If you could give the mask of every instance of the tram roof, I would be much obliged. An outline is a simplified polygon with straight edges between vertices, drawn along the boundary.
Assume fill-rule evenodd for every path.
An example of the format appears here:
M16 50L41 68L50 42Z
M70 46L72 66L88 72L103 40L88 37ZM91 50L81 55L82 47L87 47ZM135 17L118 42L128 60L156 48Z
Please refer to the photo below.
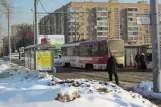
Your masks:
M88 44L94 44L92 43L96 44L102 42L102 43L110 41L115 41L120 40L124 41L121 39L114 39L110 40L94 40L86 41L82 41L75 43L65 44L61 47L67 47L76 46Z
M61 47L68 47L75 46L79 46L81 44L79 42L77 43L65 44Z

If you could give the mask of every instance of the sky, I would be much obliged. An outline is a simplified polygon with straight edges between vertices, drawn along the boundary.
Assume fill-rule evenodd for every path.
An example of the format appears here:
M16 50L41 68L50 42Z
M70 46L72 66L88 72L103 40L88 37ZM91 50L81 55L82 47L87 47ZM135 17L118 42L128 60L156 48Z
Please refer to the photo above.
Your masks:
M31 24L33 23L33 12L30 10L33 9L34 11L34 0L13 0L13 4L15 8L14 9L12 13L11 21L11 25L14 24L28 23ZM92 0L45 0L41 0L41 2L43 5L43 6L47 12L52 12L56 9L59 8L64 5L72 1L80 2L81 1L90 1ZM0 14L0 35L7 35L7 20L5 16L1 16ZM135 3L139 1L140 0L119 0L119 2L130 3ZM39 2L38 4L38 12L44 12L44 11L41 6ZM109 0L94 0L91 1L97 2L106 2ZM42 15L38 15L38 20L43 17ZM160 4L161 2L161 0L157 0L159 1Z

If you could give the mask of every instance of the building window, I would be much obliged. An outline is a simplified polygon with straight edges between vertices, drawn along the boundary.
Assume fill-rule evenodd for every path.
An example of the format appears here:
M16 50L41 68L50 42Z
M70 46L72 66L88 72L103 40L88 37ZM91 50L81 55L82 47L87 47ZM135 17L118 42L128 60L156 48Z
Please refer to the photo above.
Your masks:
M81 36L84 36L84 33L81 33Z
M147 14L149 14L149 10L148 9L144 9L144 13Z

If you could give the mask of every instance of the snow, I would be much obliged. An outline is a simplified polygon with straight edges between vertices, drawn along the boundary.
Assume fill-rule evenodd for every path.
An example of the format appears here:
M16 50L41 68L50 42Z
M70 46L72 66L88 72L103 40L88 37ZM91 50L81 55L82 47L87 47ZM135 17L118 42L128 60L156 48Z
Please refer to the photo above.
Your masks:
M145 99L139 94L123 90L122 88L110 82L101 82L93 80L83 79L77 79L61 80L45 73L32 70L10 63L1 61L0 64L0 74L5 73L6 73L10 76L0 78L0 106L3 107L157 107L149 101ZM54 99L56 98L58 94L64 95L65 94L72 94L74 90L79 92L80 97L75 99L75 100L68 102L61 102Z
M78 91L74 88L72 87L64 87L66 88L62 88L59 93L61 94L59 95L71 95L74 91Z
M152 62L148 62L147 64L147 68L152 69L153 66L152 65L153 63Z
M153 92L153 83L151 82L143 82L139 84L134 88L134 91L142 95L147 98L151 98L159 100L161 100L161 93L157 93Z

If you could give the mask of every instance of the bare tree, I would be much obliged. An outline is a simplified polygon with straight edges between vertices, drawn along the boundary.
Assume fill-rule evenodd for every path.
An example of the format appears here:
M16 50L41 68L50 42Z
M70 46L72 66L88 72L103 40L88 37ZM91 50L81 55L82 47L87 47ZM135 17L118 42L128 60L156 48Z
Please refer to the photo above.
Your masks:
M0 12L7 16L8 18L8 14L11 15L12 5L11 6L12 2L11 4L12 1L8 0L0 0Z

